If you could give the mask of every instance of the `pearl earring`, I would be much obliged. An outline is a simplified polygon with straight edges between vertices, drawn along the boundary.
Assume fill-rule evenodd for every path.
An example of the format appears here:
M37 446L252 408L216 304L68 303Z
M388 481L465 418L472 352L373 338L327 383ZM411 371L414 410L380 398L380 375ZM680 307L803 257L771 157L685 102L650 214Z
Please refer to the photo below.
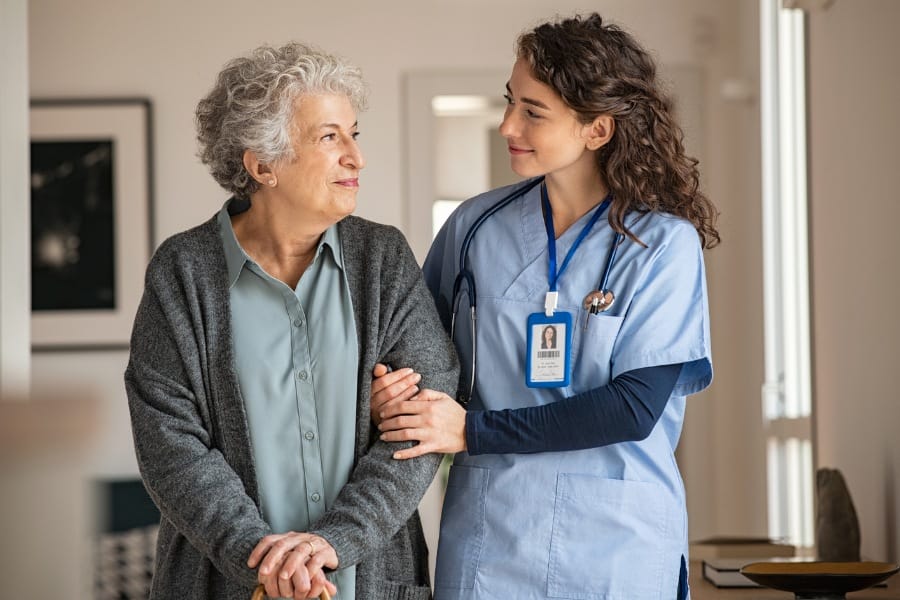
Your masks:
M271 186L275 186L276 182L276 180L274 179L270 179L268 182L269 185Z

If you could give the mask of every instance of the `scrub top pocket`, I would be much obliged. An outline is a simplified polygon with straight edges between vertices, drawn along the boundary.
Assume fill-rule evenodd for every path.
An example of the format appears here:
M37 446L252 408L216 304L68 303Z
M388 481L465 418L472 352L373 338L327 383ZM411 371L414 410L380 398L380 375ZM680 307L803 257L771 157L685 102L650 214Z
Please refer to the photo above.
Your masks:
M560 473L558 477L547 583L548 597L588 600L656 600L664 597L662 587L665 571L666 544L658 542L667 538L668 518L668 504L662 497L662 488L654 483L611 479L590 475Z
M473 586L484 541L485 509L485 493L491 471L481 468L455 465L451 467L443 507L440 531L440 542L436 562L436 587L471 590Z
M624 320L623 316L615 316L602 313L595 315L587 315L585 310L579 310L573 320L575 338L573 342L573 350L576 354L573 358L573 379L572 388L576 393L597 387L598 383L608 381L610 377L611 362L613 349Z

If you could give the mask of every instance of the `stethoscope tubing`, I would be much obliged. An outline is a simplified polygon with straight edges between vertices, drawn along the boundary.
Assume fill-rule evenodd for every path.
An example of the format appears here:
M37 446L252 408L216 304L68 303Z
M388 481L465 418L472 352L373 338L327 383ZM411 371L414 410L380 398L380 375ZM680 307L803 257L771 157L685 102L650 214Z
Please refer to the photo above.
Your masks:
M480 215L470 227L465 236L460 250L459 265L459 270L454 282L452 291L453 295L450 335L451 340L455 339L455 329L462 284L465 283L470 307L472 358L472 363L468 394L460 394L459 399L464 405L468 403L469 397L474 390L475 384L475 370L477 350L476 324L477 314L477 297L474 274L467 268L466 264L469 248L475 234L487 219L517 199L522 197L535 187L545 181L542 175L524 186L513 191L492 205Z
M625 237L622 233L617 232L614 240L610 248L607 258L605 270L602 278L597 289L604 292L608 290L608 282L612 266L614 263L618 249Z
M513 191L497 202L492 205L480 215L470 227L465 236L460 249L458 274L454 282L453 291L454 305L458 304L457 297L462 286L462 282L465 281L470 302L470 306L474 307L476 303L475 284L474 277L471 271L467 268L466 263L470 245L475 235L487 219L517 199L525 195L532 189L544 181L545 177L541 176L524 186Z
M463 239L459 256L459 270L454 282L452 292L452 305L450 335L451 340L455 339L455 330L460 298L460 292L464 282L470 306L471 338L472 354L470 384L467 394L460 394L460 400L463 404L467 403L475 388L475 372L477 347L476 326L477 312L476 308L477 298L474 275L466 264L470 245L476 233L489 218L519 198L525 195L535 187L545 181L542 176L511 192L485 210L472 224ZM615 239L611 245L599 290L607 290L608 281L617 252L619 246L624 239L624 235L617 233Z

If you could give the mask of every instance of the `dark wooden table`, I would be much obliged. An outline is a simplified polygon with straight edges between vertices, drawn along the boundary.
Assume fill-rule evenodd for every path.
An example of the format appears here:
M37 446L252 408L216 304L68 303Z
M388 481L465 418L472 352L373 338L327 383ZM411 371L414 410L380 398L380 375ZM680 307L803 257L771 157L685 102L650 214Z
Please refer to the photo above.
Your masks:
M793 600L794 595L788 592L779 591L766 588L717 588L702 577L702 563L692 561L690 572L691 600ZM900 572L887 580L887 587L876 587L847 594L847 600L880 600L889 599L900 600Z

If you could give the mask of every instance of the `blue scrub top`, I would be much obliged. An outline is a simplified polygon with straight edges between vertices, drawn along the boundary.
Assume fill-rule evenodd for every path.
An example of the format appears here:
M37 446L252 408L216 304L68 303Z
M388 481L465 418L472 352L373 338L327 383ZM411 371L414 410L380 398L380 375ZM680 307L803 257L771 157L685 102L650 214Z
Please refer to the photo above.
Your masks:
M548 254L539 187L534 188L487 220L475 236L467 258L477 284L478 360L472 409L497 410L546 404L608 383L617 375L636 368L685 363L663 415L647 439L580 451L470 456L458 453L450 475L443 511L435 586L435 600L454 598L625 598L632 600L675 598L682 555L687 555L687 522L684 489L674 456L683 421L686 395L703 390L712 380L707 293L700 237L691 223L668 214L630 214L625 221L647 248L626 238L613 265L608 286L616 295L610 311L588 317L580 304L587 293L597 288L615 234L603 217L578 249L559 283L559 309L573 314L572 375L568 388L530 388L525 386L526 320L530 313L542 312L548 285ZM449 325L461 243L470 226L487 208L524 183L492 191L469 200L453 214L437 236L424 266L425 276L445 325ZM462 366L471 365L470 311L463 291L457 318L455 341ZM558 237L557 256L565 256L591 212Z

